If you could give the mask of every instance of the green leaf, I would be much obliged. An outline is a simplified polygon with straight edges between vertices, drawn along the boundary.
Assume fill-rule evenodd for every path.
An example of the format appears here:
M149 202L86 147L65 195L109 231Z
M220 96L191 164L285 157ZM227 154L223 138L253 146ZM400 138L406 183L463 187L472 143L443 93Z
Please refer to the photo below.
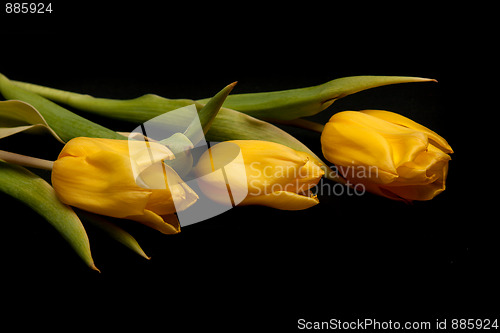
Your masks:
M78 210L78 214L83 215L83 219L87 222L87 221L101 230L116 241L128 248L139 255L149 260L151 257L147 256L134 237L126 231L115 224L109 221L102 216L81 210Z
M238 82L233 82L224 88L207 102L207 103L198 113L198 119L194 119L185 131L184 134L195 146L200 140L204 139L204 135L208 132L211 126L222 106L222 105L229 94L236 84ZM200 124L201 125L202 133L200 130Z
M65 142L73 138L82 136L87 137L94 137L114 139L121 139L126 140L127 138L113 131L77 115L37 94L21 88L0 73L0 93L7 99L18 100L31 104L43 116L46 122L59 137Z
M189 99L173 100L150 94L135 99L125 100L117 100L97 98L90 96L12 80L17 85L25 89L41 95L57 102L63 103L78 109L114 119L129 121L136 124L144 123L169 111L195 104L200 114L204 106ZM211 141L242 140L248 139L259 140L265 140L280 143L298 150L311 153L307 147L291 135L275 126L269 123L230 109L222 107L212 121L210 128L206 134L206 138ZM218 93L225 98L229 93L228 89L232 89L233 83ZM172 117L167 120L175 123L176 119ZM216 98L220 102L222 98ZM183 119L178 122L182 123Z
M207 102L205 106L200 110L198 114L200 121L204 134L208 132L213 121L216 117L220 109L237 82L233 82L224 88Z
M46 181L22 167L13 165L0 161L0 191L5 193L25 203L35 211L42 216L56 229L71 246L86 264L91 268L98 271L94 264L91 254L88 237L84 228L80 220L73 210L68 206L63 204L57 197L54 190Z
M212 125L206 136L207 140L219 142L233 140L261 140L274 142L282 144L294 149L312 154L312 151L301 142L287 132L270 123L227 108L222 108Z
M70 106L76 109L94 114L119 120L128 121L134 123L143 123L164 113L194 104L198 112L205 106L190 99L169 99L153 94L146 94L137 98L125 100L121 100L102 98L98 98L85 94L81 94L18 81L10 81L17 86L23 89L37 94L58 103ZM183 123L185 118L181 117L178 122L175 118L169 119L176 123Z
M381 76L351 76L333 80L317 86L295 89L279 91L257 93L235 94L228 96L223 106L259 118L274 120L290 120L313 115L318 113L330 106L334 101L357 92L372 88L386 85L402 83L436 81L432 79L413 77ZM207 103L208 99L196 101L202 104Z
M8 101L0 101L0 139L21 132L26 131L36 133L43 131L49 132L52 135L59 141L64 144L64 142L49 126L42 115L32 106L25 102L14 100L10 100Z

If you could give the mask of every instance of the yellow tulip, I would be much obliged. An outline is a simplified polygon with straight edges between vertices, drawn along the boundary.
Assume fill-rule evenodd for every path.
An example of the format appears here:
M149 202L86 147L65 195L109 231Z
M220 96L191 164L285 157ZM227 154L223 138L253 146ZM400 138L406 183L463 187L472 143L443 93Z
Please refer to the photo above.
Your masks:
M118 140L81 137L77 137L67 143L54 163L52 174L52 184L58 196L63 203L91 212L112 217L129 219L137 221L167 234L172 234L180 231L179 223L175 215L176 209L174 201L183 203L179 209L184 209L195 203L198 197L194 191L185 184L175 172L175 171L160 161L173 158L172 152L164 146L154 142L149 142L146 150L144 141ZM158 182L165 185L158 188ZM168 176L168 185L166 180Z
M336 165L338 171L351 183L364 185L368 191L393 199L406 201L419 200L429 200L445 190L445 185L448 169L448 163L451 159L449 154L454 152L445 139L427 128L407 118L392 112L376 110L357 111L346 111L335 114L325 126L321 138L322 148L325 158Z
M234 193L246 193L239 205L262 205L284 210L299 210L308 208L320 203L316 196L310 195L307 191L318 183L324 173L312 156L307 153L298 151L277 143L265 141L251 140L234 140L215 145L202 155L195 169L198 176L198 182L203 193L216 202L221 201L222 193L226 193L228 189ZM233 162L218 166L224 168L226 180L221 182L219 177L214 172L214 160L217 165L216 160ZM233 154L227 148L228 143L236 144L239 148L242 158L237 160L225 155Z

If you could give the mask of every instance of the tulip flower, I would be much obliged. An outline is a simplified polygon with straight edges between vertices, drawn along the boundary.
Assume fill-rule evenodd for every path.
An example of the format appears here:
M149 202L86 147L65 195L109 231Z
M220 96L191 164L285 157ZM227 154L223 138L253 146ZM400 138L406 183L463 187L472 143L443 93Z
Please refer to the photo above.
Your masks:
M314 157L307 153L295 150L286 146L273 142L254 140L232 140L214 146L202 155L195 169L200 187L204 194L216 202L222 198L219 194L229 190L235 193L248 193L238 205L262 205L284 210L299 210L308 208L320 203L316 196L309 195L307 191L316 185L324 173ZM221 182L214 172L214 161L232 160L224 156L229 153L226 148L229 142L237 145L241 151L242 159L235 160L223 166L226 176L226 182Z
M429 129L405 117L391 112L378 110L348 111L338 113L331 117L324 129L321 137L322 149L324 155L327 160L335 164L342 176L352 183L365 185L367 190L376 194L393 199L406 201L419 200L429 200L445 190L445 186L448 169L448 163L451 159L449 154L454 152L445 139Z
M198 197L194 191L186 185L170 167L164 164L161 160L173 158L173 154L168 148L158 143L148 142L148 149L140 149L146 145L143 141L119 140L97 138L77 137L67 143L54 163L52 173L52 184L60 200L65 204L98 214L137 221L167 234L176 233L180 231L179 223L175 215L176 209L176 204L183 203L177 209L185 209L195 203ZM166 185L158 187L158 183Z

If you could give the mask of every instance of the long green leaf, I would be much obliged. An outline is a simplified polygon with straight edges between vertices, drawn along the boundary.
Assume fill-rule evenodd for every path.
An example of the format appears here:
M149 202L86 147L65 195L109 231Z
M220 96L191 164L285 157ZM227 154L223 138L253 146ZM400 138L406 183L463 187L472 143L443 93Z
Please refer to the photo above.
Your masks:
M135 238L126 231L115 224L107 220L107 219L100 215L95 214L80 210L78 210L78 214L83 217L84 221L89 222L104 232L113 239L131 250L146 259L150 259L143 250L138 243Z
M186 99L173 100L150 94L138 98L127 100L117 100L97 98L90 96L22 82L11 81L25 89L41 95L56 102L62 103L83 111L89 112L114 119L129 121L136 124L144 123L167 112L190 105L195 104L200 114L203 105L192 100ZM312 154L311 150L290 134L267 122L257 119L246 114L222 107L213 121L206 135L207 140L212 141L243 140L253 139L258 140L265 140L279 143L301 151L307 152ZM176 121L172 117L168 121Z
M46 181L22 167L13 165L0 161L0 191L5 193L25 203L35 211L42 216L56 229L90 268L97 270L92 259L89 242L86 232L80 220L73 210L68 206L63 204L57 197L54 190Z
M432 79L413 77L382 76L351 76L333 80L320 85L310 87L279 91L257 93L235 94L228 96L223 106L235 110L248 114L254 117L275 120L290 120L313 115L318 113L325 109L337 100L343 97L368 89L381 86L402 83L421 82L436 81ZM205 99L197 101L202 104L206 103L209 99Z
M21 88L39 95L58 103L70 106L79 110L118 120L128 121L134 123L143 123L164 113L194 104L199 113L206 103L202 104L196 102L190 99L169 99L153 94L147 94L133 99L121 100L102 98L98 98L85 94L81 94L28 83L16 81L11 81ZM175 122L175 117L170 119ZM184 119L182 117L180 124ZM206 99L207 104L209 99Z
M7 99L18 100L31 104L43 117L48 125L62 140L66 142L75 137L85 136L86 137L95 137L115 139L128 139L114 131L113 131L77 115L37 94L21 88L0 73L0 93Z

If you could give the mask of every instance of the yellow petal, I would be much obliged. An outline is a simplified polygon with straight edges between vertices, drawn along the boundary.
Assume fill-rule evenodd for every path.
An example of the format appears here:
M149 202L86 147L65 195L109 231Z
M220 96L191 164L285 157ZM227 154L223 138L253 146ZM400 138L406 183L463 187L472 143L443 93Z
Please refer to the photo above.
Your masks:
M128 218L143 223L164 233L178 233L180 227L175 212L186 208L193 204L198 198L195 192L180 179L176 172L162 162L163 158L169 158L170 151L160 144L152 143L147 143L147 150L144 142L126 142L128 141L88 138L74 138L64 147L58 159L54 164L52 175L53 186L62 202L98 214L120 218ZM133 158L130 157L130 150L133 150ZM141 173L134 174L134 168Z
M301 210L309 208L319 203L319 201L316 196L306 196L291 192L283 191L277 191L266 195L254 196L249 196L242 201L241 205L261 205L283 210Z
M52 184L62 202L66 204L96 213L119 218L129 215L133 215L142 213L149 199L151 192L137 186L133 179L128 158L114 153L105 153L101 152L94 154L89 158L66 156L58 159L54 164L52 175Z
M372 181L382 184L388 184L398 177L397 168L401 165L412 160L421 153L426 151L428 143L426 134L413 129L407 128L361 112L345 111L334 115L326 125L321 138L323 151L327 159L338 166L364 167L365 168L374 167L378 168L378 173L371 173Z
M375 117L409 128L425 133L431 141L444 152L447 153L454 153L451 147L444 138L439 135L426 127L421 125L410 119L396 113L391 112L382 110L363 110L362 113L374 116Z
M283 145L267 141L249 140L234 140L215 145L201 157L195 169L198 176L197 180L201 190L213 200L222 204L228 204L228 190L230 190L233 198L241 198L237 203L246 197L244 202L258 204L268 200L274 200L276 196L265 196L279 191L295 193L306 190L316 185L324 173L309 154L296 151ZM241 158L236 158L241 150ZM253 199L260 196L259 200ZM237 152L233 151L237 147Z
M393 186L408 185L423 185L432 183L439 179L445 179L449 160L451 160L450 156L444 153L440 150L431 145L429 145L428 151L421 153L412 161L406 163L397 169L400 176Z
M384 136L370 126L370 122L375 118L353 111L346 111L335 114L331 117L330 121L326 124L321 137L322 150L324 155L327 160L333 163L338 167L361 166L367 167L374 166L379 170L378 179L372 179L376 182L386 183L390 182L397 177L396 167L392 157L392 149Z
M317 185L319 181L324 174L323 169L312 160L306 156L307 159L305 164L295 169L292 174L296 177L295 184L296 182L297 186L294 190L294 192L300 192L305 191ZM292 179L290 179L290 183L294 183Z
M416 200L420 201L431 200L437 195L445 190L445 183L437 181L432 183L424 185L394 186L396 187L385 188L385 190L389 191L393 194L401 198L405 201L411 201Z
M160 215L172 214L177 211L181 211L186 209L195 203L198 199L198 195L186 184L182 180L172 168L162 162L158 162L145 169L139 176L137 180L140 185L152 193L146 208Z
M139 222L147 226L157 230L165 234L175 234L180 232L180 224L176 215L175 214L165 215L161 216L149 210L145 210L144 214L138 215L129 216L125 217L125 218Z
M245 160L254 161L257 159L261 162L267 165L271 165L286 161L290 163L301 163L305 160L303 154L299 154L292 148L274 142L255 140L233 140L228 142L236 144L239 146L243 154Z
M99 152L112 152L121 155L128 155L128 144L126 140L117 140L97 138L81 137L76 137L78 138L71 139L64 147L59 156L59 158L66 156L87 156Z
M174 159L174 154L165 146L155 142L143 141L137 141L129 140L128 143L129 154L132 165L133 172L136 177L142 172L150 166L163 160L169 160Z

